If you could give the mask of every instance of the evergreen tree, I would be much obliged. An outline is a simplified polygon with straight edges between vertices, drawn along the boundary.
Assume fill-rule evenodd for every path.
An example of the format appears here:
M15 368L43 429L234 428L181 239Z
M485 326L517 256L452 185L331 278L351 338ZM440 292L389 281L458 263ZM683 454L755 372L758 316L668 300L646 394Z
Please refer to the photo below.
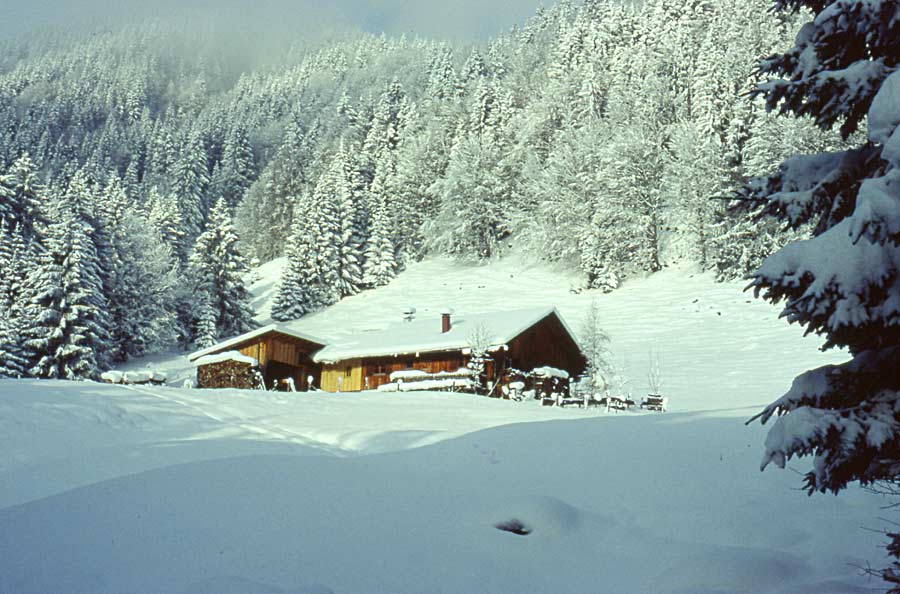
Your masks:
M342 297L353 295L359 292L363 284L363 246L367 235L368 214L360 186L357 181L350 157L342 142L327 175L328 190L336 199L338 232L338 262L340 282L339 289Z
M25 279L30 268L32 254L26 248L21 231L21 226L13 227L12 221L3 220L0 224L0 377L22 377L27 375L28 366L28 353L23 344L22 331L26 322L22 297L25 293Z
M446 177L436 181L433 188L441 203L439 214L428 226L428 244L434 250L459 257L480 260L489 259L496 253L499 241L509 234L507 201L502 180L494 174L503 155L499 151L499 147L478 136L461 140L452 154Z
M758 87L769 108L811 117L822 127L839 126L845 138L865 123L867 143L849 150L792 157L771 177L758 180L748 188L749 199L765 200L767 210L795 227L813 225L813 238L787 245L765 261L753 275L755 291L771 302L784 302L784 317L825 338L825 348L840 347L849 350L849 361L808 371L797 377L789 391L758 415L764 423L777 417L767 439L762 466L774 463L782 468L792 456L814 456L813 467L804 478L808 492L840 491L852 482L900 481L900 319L898 315L900 263L900 13L897 2L779 0L775 5L783 11L807 8L815 17L802 28L792 49L763 61L762 68L774 78ZM900 563L896 562L881 574L900 593ZM895 558L900 550L900 534L892 534L888 550Z
M304 126L298 115L292 115L285 128L283 142L276 155L246 193L236 212L235 218L245 242L262 262L283 255L281 251L291 235L291 222L294 218L293 207L298 197L308 190L314 179L312 172L316 165L318 142L317 126Z
M190 134L188 141L174 165L174 170L172 174L172 189L178 200L178 205L186 234L190 238L196 237L202 228L206 217L208 207L205 201L205 194L209 179L207 164L207 156L202 138L197 132Z
M24 154L13 163L5 175L0 175L0 218L8 222L11 226L11 230L17 230L26 242L32 241L36 235L35 228L43 223L43 219L40 207L40 195L42 188L39 182L35 165L28 154Z
M155 185L150 191L147 201L148 221L155 231L158 237L176 258L179 263L185 263L188 257L181 213L178 207L177 201L173 195L161 195Z
M251 330L255 325L250 304L250 295L244 283L244 276L249 270L239 245L224 199L220 199L211 210L207 228L197 239L189 263L189 273L194 284L195 304L207 303L215 314L215 327L219 337L238 335ZM197 333L201 329L199 322L209 323L198 316Z
M304 196L294 208L295 219L287 250L287 265L284 269L272 307L272 316L274 320L285 321L299 318L317 308L310 290L316 274L315 245L313 241L314 224L310 217L309 196Z
M311 198L309 216L311 248L307 255L311 273L309 288L312 306L316 309L330 305L338 301L341 296L342 281L341 274L341 252L342 244L340 214L338 199L329 175L326 171L320 177Z
M218 330L218 313L209 295L204 295L197 307L197 318L194 337L194 345L201 349L210 347L214 345L218 342L220 334Z
M176 337L177 326L174 311L177 266L171 253L155 230L127 200L119 184L115 182L106 185L105 202L108 214L105 222L111 230L110 245L111 260L108 293L112 355L114 360L123 361L146 354L171 343Z
M365 252L364 271L363 282L372 287L385 285L396 276L397 269L394 219L392 215L392 183L395 173L394 157L385 146L379 156L375 179L373 181L370 193L372 216L371 230Z
M221 162L218 169L212 177L213 194L218 199L224 199L227 206L233 209L240 201L256 177L256 168L254 155L246 129L240 125L235 125L227 137L224 145Z
M17 378L28 377L28 360L23 351L21 335L11 319L7 318L0 318L0 378Z
M26 314L28 323L23 332L26 346L34 356L34 363L28 373L38 377L70 379L87 379L96 377L102 369L99 354L107 352L108 343L106 306L91 226L73 204L63 200L57 207L54 221L48 226L45 248L38 256L37 265L27 282L26 293L29 297Z

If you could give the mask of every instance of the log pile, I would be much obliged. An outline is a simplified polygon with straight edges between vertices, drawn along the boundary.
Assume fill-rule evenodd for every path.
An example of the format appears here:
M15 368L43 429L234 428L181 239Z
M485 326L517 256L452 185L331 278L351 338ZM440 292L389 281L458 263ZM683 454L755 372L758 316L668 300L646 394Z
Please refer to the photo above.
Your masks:
M198 366L198 388L220 388L253 389L259 387L259 373L256 367L248 362L232 360L227 360Z

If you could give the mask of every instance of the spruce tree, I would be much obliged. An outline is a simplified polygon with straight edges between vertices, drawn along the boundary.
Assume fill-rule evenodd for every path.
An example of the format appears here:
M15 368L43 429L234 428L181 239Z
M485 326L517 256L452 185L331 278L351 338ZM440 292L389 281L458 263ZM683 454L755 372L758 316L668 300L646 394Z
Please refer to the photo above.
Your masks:
M27 282L26 293L29 298L25 315L28 322L23 332L26 346L33 355L34 361L29 373L37 377L68 379L89 379L98 376L108 348L108 316L91 226L73 205L64 200L58 206L54 215L55 220L48 226L45 247L38 256L37 265Z
M208 172L207 157L202 137L196 132L192 132L189 137L187 143L174 166L172 186L178 201L178 205L186 233L188 237L196 237L202 228L207 214L208 206L205 201L205 193L210 180Z
M171 252L180 264L186 263L188 254L182 217L176 200L173 195L161 195L155 185L150 190L146 205L148 221L155 231L162 242Z
M236 125L232 129L226 139L219 168L212 178L212 190L216 198L224 199L228 207L233 209L240 201L256 177L256 166L254 156L247 131L242 125Z
M341 249L342 245L340 211L338 199L329 175L326 171L319 179L311 198L309 219L312 248L307 257L313 274L310 280L311 303L317 308L330 305L340 300L342 287L341 270Z
M122 361L151 352L174 340L177 326L174 311L177 264L169 248L163 243L163 239L126 197L118 179L114 177L104 190L104 223L110 230L110 278L106 295L108 297L113 360Z
M36 227L43 223L40 205L40 195L42 188L37 175L36 167L28 154L24 154L13 163L5 174L0 176L0 219L6 220L11 226L12 230L17 230L27 243L36 238Z
M376 177L373 181L370 193L372 216L371 228L365 253L363 282L370 287L381 286L390 282L396 275L397 270L394 219L392 211L393 200L392 189L392 182L396 174L393 156L386 146L381 152L377 161Z
M287 250L287 264L282 274L272 308L272 318L281 322L299 318L316 308L310 288L315 276L316 263L314 257L316 244L311 240L314 229L310 217L309 196L304 196L294 207L294 220Z
M337 206L338 242L338 261L340 282L339 287L341 297L353 295L359 292L363 284L363 248L367 234L368 214L362 189L352 165L351 157L342 142L327 175L327 191L333 194Z
M251 296L245 285L244 278L249 269L239 245L238 235L233 230L230 214L224 199L220 199L211 210L206 230L197 238L189 264L189 273L195 288L195 304L207 303L215 314L215 327L219 337L239 335L254 328L253 312L250 306ZM208 323L201 315L197 322Z
M24 355L21 335L10 317L0 318L0 378L21 378L28 376L28 359Z
M808 491L840 491L850 482L900 479L900 374L900 319L896 305L900 298L898 259L900 252L900 41L900 5L892 2L781 0L775 5L782 10L809 8L815 18L803 27L793 49L764 61L762 67L775 78L758 87L770 108L812 117L823 128L838 125L845 136L866 122L869 142L858 148L836 153L810 154L789 159L778 172L749 186L750 198L766 200L768 211L795 226L813 224L813 238L789 244L765 261L753 275L755 291L769 301L784 303L784 317L825 338L825 348L844 347L852 357L844 364L827 366L800 374L789 391L760 414L763 422L778 417L767 441L763 467L773 462L781 467L794 455L814 455L813 469L805 476Z
M22 377L27 375L28 366L28 353L23 343L22 332L25 322L23 296L25 292L25 284L24 280L33 264L32 255L26 248L21 232L21 227L13 227L12 221L1 220L0 225L0 377Z

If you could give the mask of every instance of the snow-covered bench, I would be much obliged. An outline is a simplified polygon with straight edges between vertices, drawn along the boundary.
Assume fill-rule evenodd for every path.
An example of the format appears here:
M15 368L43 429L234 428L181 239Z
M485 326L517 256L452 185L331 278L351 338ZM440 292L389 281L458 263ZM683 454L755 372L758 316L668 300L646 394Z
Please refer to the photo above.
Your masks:
M643 409L651 410L660 412L664 412L667 410L668 398L659 395L651 394L642 400L640 407Z

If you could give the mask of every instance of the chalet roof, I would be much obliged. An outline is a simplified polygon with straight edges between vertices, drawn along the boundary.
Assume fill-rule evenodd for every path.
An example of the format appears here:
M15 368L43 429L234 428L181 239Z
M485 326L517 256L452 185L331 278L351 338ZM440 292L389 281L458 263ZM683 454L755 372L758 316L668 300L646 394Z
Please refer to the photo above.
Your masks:
M303 340L314 343L321 346L328 344L324 340L296 330L281 324L271 324L215 344L210 347L192 353L187 357L191 362L205 356L229 350L235 346L263 335L271 333L276 333Z
M576 344L578 340L555 307L531 309L477 314L453 315L450 332L442 333L440 319L436 316L422 317L410 322L399 322L382 330L360 333L344 337L313 354L313 360L317 362L335 362L349 359L431 352L462 350L470 347L470 336L475 329L483 327L489 335L489 343L494 350L503 346L548 316L555 315Z

